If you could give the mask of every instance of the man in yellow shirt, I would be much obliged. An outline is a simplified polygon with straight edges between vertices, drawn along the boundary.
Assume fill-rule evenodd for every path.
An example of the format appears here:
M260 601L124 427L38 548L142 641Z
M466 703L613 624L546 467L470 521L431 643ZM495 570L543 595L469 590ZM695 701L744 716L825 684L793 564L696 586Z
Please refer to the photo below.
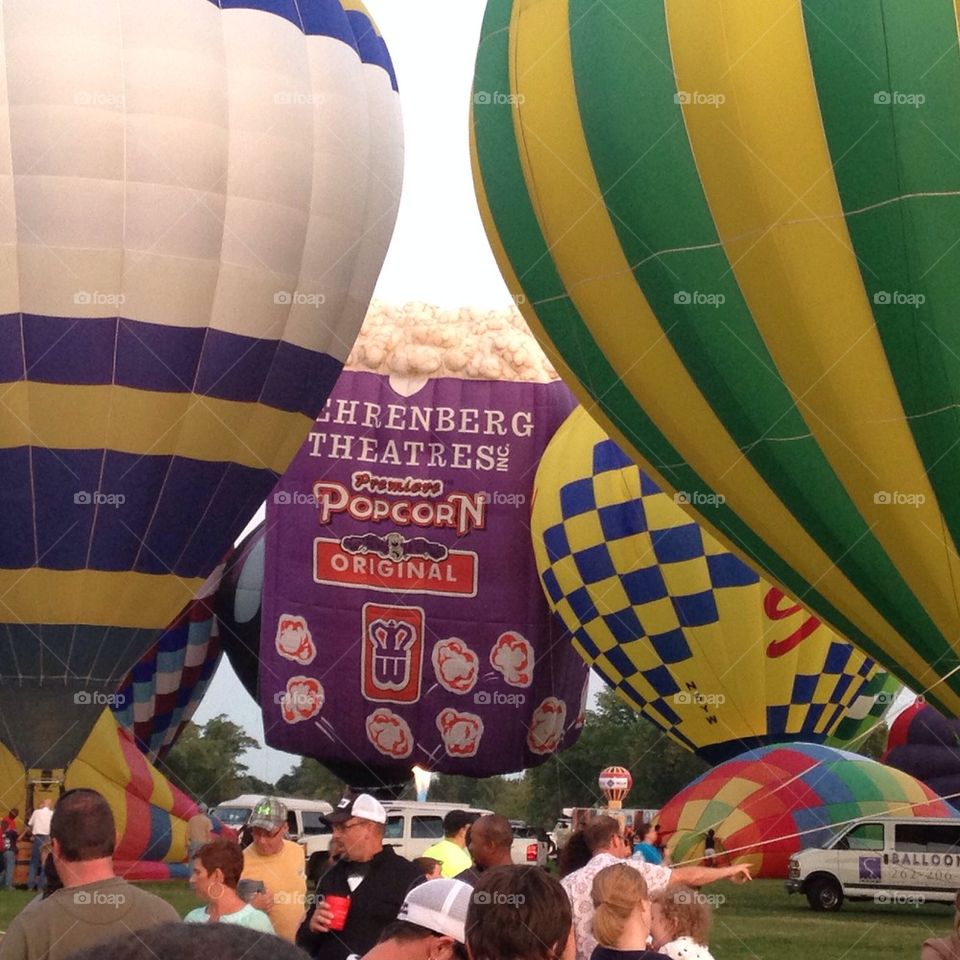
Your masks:
M427 848L421 856L433 858L441 862L441 877L452 878L472 866L472 859L466 847L466 837L468 829L478 815L462 810L450 810L443 820L444 839Z
M305 910L306 888L304 847L286 839L287 825L287 810L277 798L265 797L255 807L249 823L254 840L244 851L244 868L240 880L262 881L264 890L255 894L249 901L252 906L267 913L277 935L293 943Z

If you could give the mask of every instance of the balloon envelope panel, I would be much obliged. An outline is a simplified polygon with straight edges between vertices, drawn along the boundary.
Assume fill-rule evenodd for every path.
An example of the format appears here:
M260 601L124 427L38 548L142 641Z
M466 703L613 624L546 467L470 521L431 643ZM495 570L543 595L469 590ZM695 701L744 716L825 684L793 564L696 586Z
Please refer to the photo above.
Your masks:
M706 830L715 830L717 852L723 862L749 862L756 877L786 878L789 856L802 849L822 845L843 825L862 816L933 817L957 817L957 811L912 776L861 756L817 744L774 745L750 751L707 772L671 799L660 812L660 822L674 864L703 858Z
M832 733L878 670L875 663L742 563L685 513L683 507L637 468L581 407L575 410L553 438L537 469L531 528L539 572L547 599L569 631L576 649L619 696L680 743L715 764L752 746L793 739L820 743Z
M894 4L843 5L824 0L694 0L690 3L490 0L480 42L473 98L475 177L480 208L502 271L549 355L611 434L669 490L686 492L698 513L730 544L835 628L950 715L960 714L960 676L957 665L960 499L957 435L960 385L957 272L960 267L957 154L960 136L953 95L960 77L956 7L950 0L932 0L920 14Z
M213 609L215 592L219 587L223 570L222 564L206 581L200 593L162 633L156 642L134 667L120 686L112 710L117 722L132 734L138 747L151 762L165 756L201 702L220 660L221 648Z
M921 780L936 793L955 803L960 795L960 721L946 718L935 709L919 699L916 703L901 713L891 725L884 762Z
M120 680L196 592L295 454L334 382L363 318L396 216L403 144L395 79L384 44L359 4L325 0L212 3L207 0L93 2L78 6L3 0L2 32L5 63L0 134L8 159L0 203L9 214L0 222L0 372L7 411L0 449L3 476L0 614L0 736L28 766L64 767L93 724L84 699L113 693Z

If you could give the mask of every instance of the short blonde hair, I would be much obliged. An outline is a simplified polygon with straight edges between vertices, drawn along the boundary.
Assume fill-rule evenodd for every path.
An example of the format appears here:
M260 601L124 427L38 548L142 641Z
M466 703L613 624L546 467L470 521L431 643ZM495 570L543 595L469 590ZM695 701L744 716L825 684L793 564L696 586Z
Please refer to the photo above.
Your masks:
M682 885L674 885L660 892L653 899L654 904L658 907L666 923L672 931L671 940L685 936L707 948L711 923L711 909L704 896L692 888Z
M601 945L615 948L621 938L628 919L639 904L649 899L646 882L639 871L623 862L606 867L597 873L593 882L591 896L594 907L592 926L594 936Z

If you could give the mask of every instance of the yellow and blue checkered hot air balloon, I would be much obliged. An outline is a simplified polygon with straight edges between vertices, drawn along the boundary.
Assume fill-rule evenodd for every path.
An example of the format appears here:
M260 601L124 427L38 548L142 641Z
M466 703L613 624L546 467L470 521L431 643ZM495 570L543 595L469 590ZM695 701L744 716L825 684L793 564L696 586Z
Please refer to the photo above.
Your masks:
M960 46L957 4L951 0L604 0L489 0L479 48L473 98L475 183L488 234L512 293L559 371L620 445L666 489L704 495L693 507L725 543L950 716L960 715L960 419Z
M403 168L400 100L387 48L358 0L91 0L0 0L0 476L0 738L26 767L65 768L125 675L204 582L291 460L314 423L359 330L393 229Z
M864 694L880 669L874 662L731 554L635 465L580 407L570 415L548 446L537 470L531 529L538 568L548 601L565 625L581 655L620 697L684 746L715 764L753 747L792 740L819 743L832 736L854 702Z

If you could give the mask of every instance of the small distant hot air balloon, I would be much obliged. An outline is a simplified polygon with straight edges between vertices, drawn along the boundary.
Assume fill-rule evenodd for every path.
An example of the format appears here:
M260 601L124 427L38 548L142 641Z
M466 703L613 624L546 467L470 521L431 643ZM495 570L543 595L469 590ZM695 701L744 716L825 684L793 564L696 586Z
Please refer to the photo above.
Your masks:
M960 49L954 0L909 3L778 0L643 2L636 0L489 0L479 46L473 97L475 183L487 231L508 285L551 359L612 436L667 490L689 494L690 508L767 577L948 715L960 716L960 443L960 285L960 174L956 95Z
M230 562L219 601L228 656L240 644L241 671L257 689L269 745L320 760L354 787L405 782L415 765L432 772L485 776L533 767L580 736L587 667L560 634L539 589L528 532L534 470L546 444L573 406L572 397L550 368L515 311L442 311L417 303L401 309L381 305L370 313L349 363L301 452L268 501L264 534L254 533ZM261 608L252 589L259 576L263 584Z
M792 739L819 743L830 736L878 671L875 663L735 557L685 513L684 507L638 468L581 408L576 409L552 439L537 470L531 532L541 579L548 602L568 629L576 649L623 700L681 744L713 764L731 758L749 747Z
M633 780L629 770L621 766L609 766L600 773L598 780L598 784L607 802L607 808L617 810L622 809L623 801L633 785Z
M5 156L0 196L0 378L4 399L0 517L0 738L25 766L62 770L77 751L120 682L201 586L295 454L334 382L363 319L395 221L402 166L401 120L395 78L384 43L358 0L334 0L89 4L1 1L0 19L5 61L0 132Z
M839 827L863 816L930 817L957 817L957 811L914 777L865 757L817 744L776 745L752 750L705 773L673 797L659 813L661 830L674 865L704 858L706 831L714 830L715 861L723 863L750 863L754 877L786 878L789 856L805 847L816 847L831 837Z

